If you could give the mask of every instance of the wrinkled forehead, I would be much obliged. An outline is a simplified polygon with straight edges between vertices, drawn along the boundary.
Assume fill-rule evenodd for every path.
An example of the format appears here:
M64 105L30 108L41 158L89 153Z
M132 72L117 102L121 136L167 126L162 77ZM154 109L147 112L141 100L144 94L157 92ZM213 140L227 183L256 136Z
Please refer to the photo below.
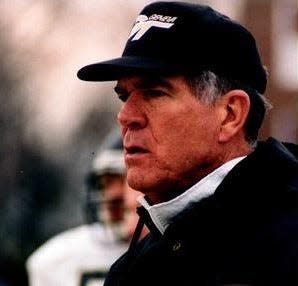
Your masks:
M160 87L161 88L165 88L169 90L173 90L175 88L176 84L183 82L187 82L185 76L181 75L154 76L152 75L143 75L141 76L133 76L119 79L114 89L116 93L124 89L126 90L130 88L139 89L147 89Z

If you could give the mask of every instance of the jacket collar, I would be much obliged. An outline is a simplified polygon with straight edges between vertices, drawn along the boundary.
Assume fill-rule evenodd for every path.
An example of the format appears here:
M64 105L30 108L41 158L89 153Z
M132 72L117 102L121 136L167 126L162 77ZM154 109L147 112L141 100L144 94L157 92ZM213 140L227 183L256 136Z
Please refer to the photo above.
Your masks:
M163 234L173 218L190 204L201 200L212 195L225 177L235 165L245 158L245 156L233 159L227 162L209 174L193 186L180 195L169 201L153 205L149 204L145 197L139 197L138 200L143 208L139 212L140 215L143 215L145 222L149 229L156 231L156 229L162 234Z
M287 146L270 137L266 142L260 142L256 150L249 155L230 171L218 187L213 195L204 199L199 202L192 203L175 217L173 223L168 227L166 232L175 233L192 232L193 226L193 221L200 222L202 225L207 218L209 225L212 220L215 223L219 221L234 221L236 217L241 217L243 225L255 223L261 223L261 219L265 219L282 210L282 208L286 208L296 204L298 180L297 176L298 168L297 160L292 152L287 149Z

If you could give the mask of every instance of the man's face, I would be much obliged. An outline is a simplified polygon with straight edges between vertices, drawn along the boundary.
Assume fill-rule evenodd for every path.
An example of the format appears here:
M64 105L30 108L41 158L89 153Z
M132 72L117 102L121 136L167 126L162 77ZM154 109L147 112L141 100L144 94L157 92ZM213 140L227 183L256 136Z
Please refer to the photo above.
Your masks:
M101 179L102 195L100 209L100 218L106 222L113 223L123 222L122 221L124 218L124 199L125 179L123 175L110 174L106 174L100 177L100 181Z
M154 202L164 201L181 192L192 185L214 168L220 158L217 158L218 149L219 117L216 106L203 104L199 99L194 96L183 77L161 78L133 77L119 80L115 90L123 104L118 116L118 120L121 125L125 150L125 161L127 168L127 180L131 187L144 193Z

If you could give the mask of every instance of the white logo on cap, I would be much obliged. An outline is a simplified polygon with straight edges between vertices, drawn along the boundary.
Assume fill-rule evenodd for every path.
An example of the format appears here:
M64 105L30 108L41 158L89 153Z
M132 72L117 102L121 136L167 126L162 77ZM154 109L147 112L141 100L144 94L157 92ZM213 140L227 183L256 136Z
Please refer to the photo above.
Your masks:
M131 41L138 40L152 27L157 27L167 29L168 29L175 24L174 23L177 18L177 17L158 15L159 14L154 14L149 17L149 18L145 15L139 15L136 20L136 22L131 31L129 38L133 36L134 36L131 40Z

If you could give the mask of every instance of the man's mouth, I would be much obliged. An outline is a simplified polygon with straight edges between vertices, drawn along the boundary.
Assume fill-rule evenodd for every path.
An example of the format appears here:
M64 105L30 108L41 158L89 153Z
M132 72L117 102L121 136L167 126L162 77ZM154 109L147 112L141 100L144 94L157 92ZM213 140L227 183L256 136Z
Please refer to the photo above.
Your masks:
M131 146L133 147L129 147L125 148L125 152L126 151L125 153L128 155L132 155L141 154L148 153L148 150L145 149L141 147L135 146Z

